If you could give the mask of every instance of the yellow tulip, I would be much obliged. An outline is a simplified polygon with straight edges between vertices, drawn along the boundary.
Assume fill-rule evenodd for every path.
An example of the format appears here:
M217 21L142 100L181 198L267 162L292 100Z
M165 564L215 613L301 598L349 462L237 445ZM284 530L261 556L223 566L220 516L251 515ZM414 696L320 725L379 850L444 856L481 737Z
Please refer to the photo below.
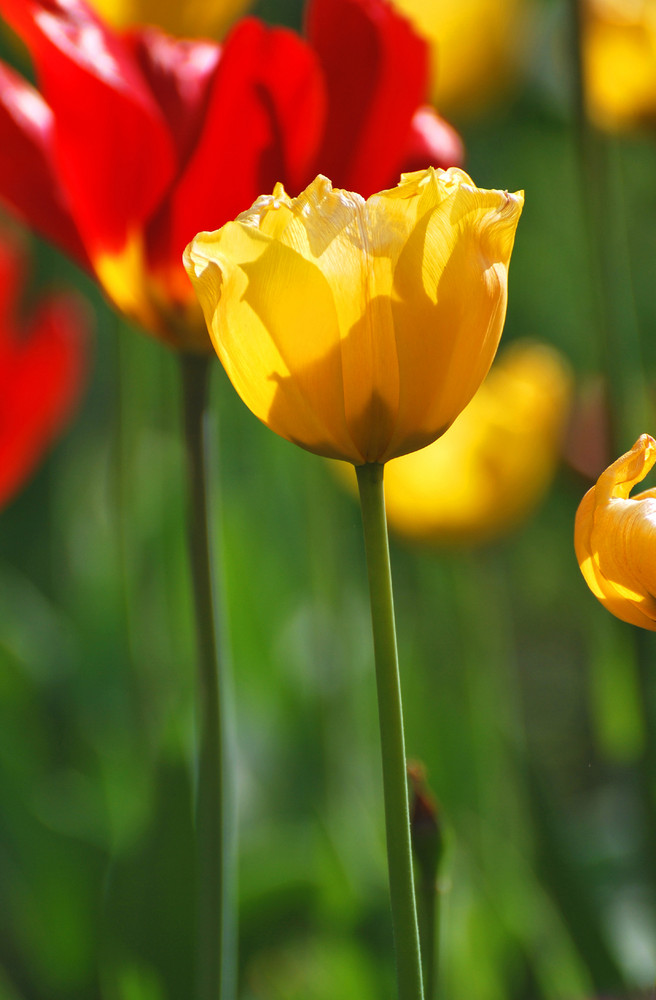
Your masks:
M584 9L583 55L587 104L590 116L598 125L611 131L634 127L642 123L656 121L656 3L652 0L587 0Z
M646 476L656 461L656 440L644 433L630 451L621 457L602 473L597 482L586 494L577 511L574 534L576 555L583 575L592 592L607 609L622 620L650 630L656 630L656 489L650 489L629 498L630 490Z
M213 38L222 38L230 26L254 4L252 0L161 0L91 0L91 4L109 24L120 29L136 25L156 25L173 35L183 37L207 36Z
M457 115L477 111L506 86L516 72L516 55L521 35L521 12L524 6L523 0L394 0L395 5L414 23L415 29L430 42L432 75L431 97L442 113Z
M530 341L514 343L494 364L485 382L447 433L429 447L390 462L385 473L386 508L390 527L414 541L443 544L476 544L487 541L512 528L529 514L547 490L556 469L571 392L571 374L563 358L553 348Z
M199 298L215 349L237 391L252 411L275 432L315 453L360 464L385 461L427 445L446 430L475 393L494 359L506 312L508 266L524 195L477 188L467 174L455 167L445 171L430 169L403 176L398 186L365 199L355 193L333 189L327 178L319 176L298 198L290 199L280 185L219 232L199 234L185 250L185 264Z

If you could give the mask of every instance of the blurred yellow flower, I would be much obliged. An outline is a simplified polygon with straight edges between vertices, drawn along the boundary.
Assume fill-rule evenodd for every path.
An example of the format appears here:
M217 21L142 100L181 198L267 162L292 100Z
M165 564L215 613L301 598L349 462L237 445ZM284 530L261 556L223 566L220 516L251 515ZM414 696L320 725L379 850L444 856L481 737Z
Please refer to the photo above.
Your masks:
M555 349L529 340L516 342L496 361L484 383L447 433L429 447L388 463L385 478L386 508L390 527L408 538L425 543L448 544L480 544L511 529L531 512L551 483L556 468L571 395L571 377L568 365Z
M385 461L429 444L446 430L475 393L493 361L505 318L508 266L524 195L477 188L467 174L454 167L446 171L430 169L403 176L398 186L365 199L355 193L333 189L328 179L319 175L299 197L291 200L281 186L216 233L200 233L185 251L185 265L199 297L214 346L235 388L249 408L275 432L315 453L360 464Z
M521 13L525 5L523 0L394 0L395 6L408 16L416 28L432 45L432 99L441 112L450 115L466 114L479 110L504 89L515 74L521 35Z
M656 123L656 3L652 0L586 0L584 7L583 52L586 95L589 116L600 126L610 130L627 129L646 122Z
M656 440L644 433L631 449L602 473L597 482L585 495L577 511L574 534L576 555L583 575L592 592L607 609L622 620L650 630L656 630L656 489L649 489L630 499L629 494L634 485L643 480L656 461Z
M156 25L173 35L180 37L191 37L206 36L217 39L223 37L233 22L253 5L253 0L179 0L90 0L91 6L95 8L108 23L120 29L136 25Z

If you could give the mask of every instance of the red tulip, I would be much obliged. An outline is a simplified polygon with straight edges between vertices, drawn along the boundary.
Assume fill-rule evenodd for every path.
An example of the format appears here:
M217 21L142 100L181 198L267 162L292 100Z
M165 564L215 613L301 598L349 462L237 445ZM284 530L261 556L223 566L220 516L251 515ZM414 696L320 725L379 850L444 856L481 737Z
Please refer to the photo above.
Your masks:
M320 171L330 175L335 184L368 194L394 184L405 167L451 165L461 158L459 138L423 101L429 79L427 46L386 0L310 0L306 37L247 18L239 23L222 46L208 41L180 41L152 28L122 35L107 27L82 0L0 0L0 12L26 43L34 63L39 91L0 63L0 199L36 229L92 270L117 307L170 345L183 350L212 350L203 320L181 264L182 250L200 229L218 229L281 180L291 194L298 192Z
M2 233L0 243L0 506L4 506L15 494L34 470L54 439L63 429L79 397L85 369L85 344L86 322L78 302L69 295L53 294L44 297L26 321L20 318L17 296L24 277L25 262L22 250L14 239Z

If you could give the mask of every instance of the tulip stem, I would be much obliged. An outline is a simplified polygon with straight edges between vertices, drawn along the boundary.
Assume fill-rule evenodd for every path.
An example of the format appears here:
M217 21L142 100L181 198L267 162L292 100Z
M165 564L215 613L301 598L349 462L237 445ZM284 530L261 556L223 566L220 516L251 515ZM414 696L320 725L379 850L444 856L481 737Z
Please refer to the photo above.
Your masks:
M228 741L226 731L226 711L229 703L226 661L219 662L214 596L215 591L210 552L210 530L207 499L208 481L206 456L207 444L207 413L210 358L183 353L181 363L188 484L189 548L193 589L198 671L197 719L198 737L196 819L198 916L198 1000L232 1000L235 990L235 942L236 848L229 797Z
M436 880L427 877L425 872L421 872L417 880L417 893L419 924L425 1000L433 1000L438 973L438 960L439 956L438 947L440 908L440 898Z
M402 708L389 552L383 486L383 464L369 463L356 468L361 506L370 595L381 742L388 867L393 927L396 956L399 1000L423 1000L421 961L413 873Z

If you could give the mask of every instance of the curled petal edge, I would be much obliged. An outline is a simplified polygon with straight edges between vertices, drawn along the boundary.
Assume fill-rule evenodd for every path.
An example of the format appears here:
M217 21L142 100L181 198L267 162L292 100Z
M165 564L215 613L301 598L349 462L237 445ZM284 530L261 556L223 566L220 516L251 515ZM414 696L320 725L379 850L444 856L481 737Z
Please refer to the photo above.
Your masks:
M656 595L642 593L609 579L602 572L592 539L597 512L616 500L628 500L632 488L644 479L656 462L656 442L649 434L642 434L630 450L609 466L600 476L596 484L585 494L576 513L574 537L576 555L581 572L592 593L610 612L623 621L656 632ZM642 499L654 498L655 490L648 490L631 498L636 502Z

